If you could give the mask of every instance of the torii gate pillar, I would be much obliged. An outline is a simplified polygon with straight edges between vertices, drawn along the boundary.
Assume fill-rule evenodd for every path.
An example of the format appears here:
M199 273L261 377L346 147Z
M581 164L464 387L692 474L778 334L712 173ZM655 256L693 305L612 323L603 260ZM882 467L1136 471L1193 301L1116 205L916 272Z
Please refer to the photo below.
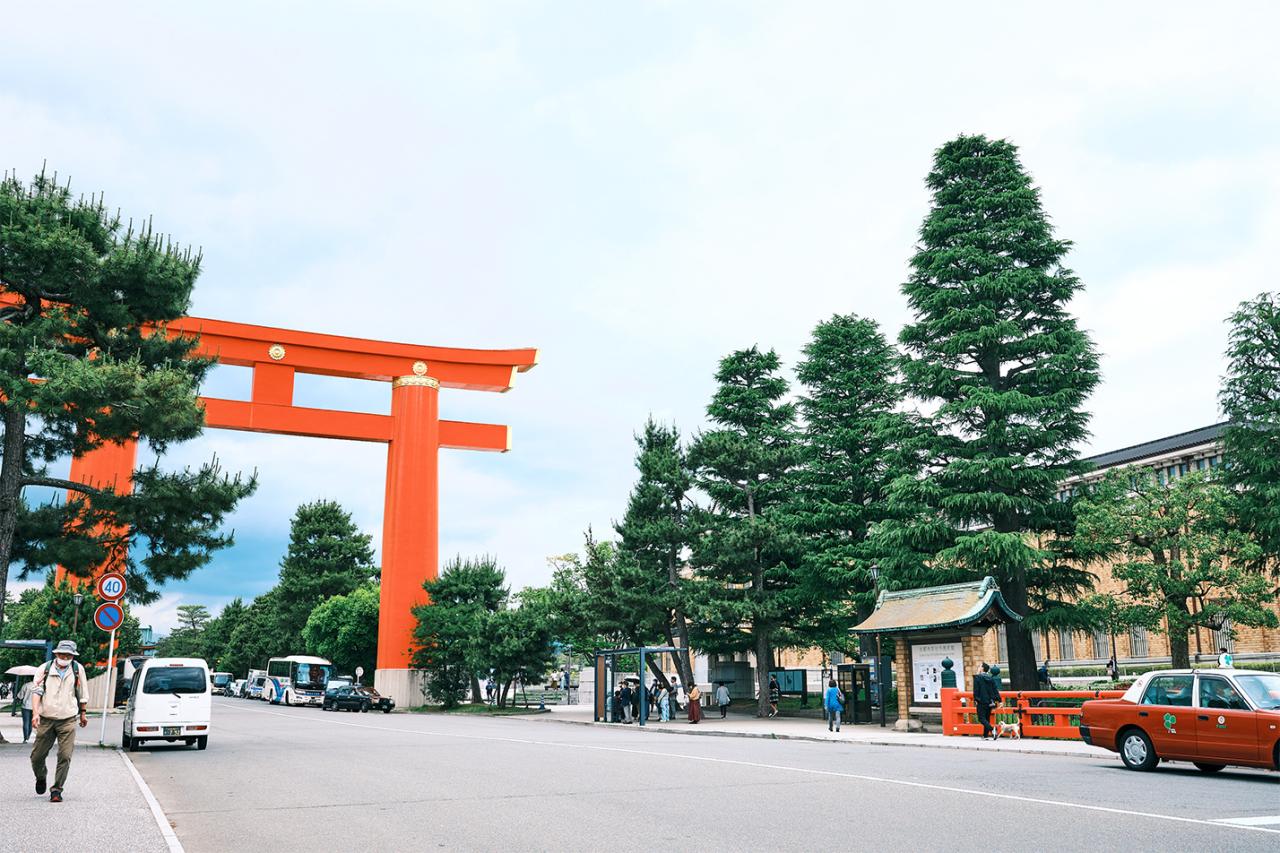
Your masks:
M392 381L391 421L384 515L377 668L375 688L400 700L419 686L417 672L410 669L411 649L405 638L412 637L415 621L411 608L425 603L422 576L434 577L438 563L438 449L439 445L438 380L424 375L408 375Z

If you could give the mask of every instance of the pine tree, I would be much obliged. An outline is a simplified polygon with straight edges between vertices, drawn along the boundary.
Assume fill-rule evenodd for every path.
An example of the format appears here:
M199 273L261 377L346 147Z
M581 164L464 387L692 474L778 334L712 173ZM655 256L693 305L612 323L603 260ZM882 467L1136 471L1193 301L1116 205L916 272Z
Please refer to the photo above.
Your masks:
M1254 537L1261 549L1260 555L1276 572L1280 572L1280 293L1264 292L1252 300L1242 303L1230 319L1231 329L1227 354L1229 365L1220 396L1221 404L1229 423L1224 436L1224 470L1228 483L1241 489L1240 522Z
M505 574L493 558L465 559L459 556L447 562L437 578L423 583L430 603L413 608L413 613L417 621L414 632L415 648L412 664L428 673L426 688L429 696L450 708L464 697L468 685L475 680L475 673L488 669L485 631L489 616L506 606L510 594Z
M224 606L219 615L208 622L202 632L202 651L200 655L217 671L235 671L228 668L225 659L232 635L244 617L247 609L241 598L237 597Z
M852 315L835 316L816 325L796 374L805 390L798 403L805 422L799 458L787 511L806 543L801 569L809 597L808 618L822 648L847 651L850 628L874 606L874 585L870 576L876 555L867 545L872 528L892 515L887 493L892 480L915 471L909 448L914 417L898 410L904 396L897 374L898 358L873 321Z
M909 280L902 286L916 319L901 332L906 386L911 394L936 409L923 447L928 466L922 479L901 478L895 486L899 505L918 503L936 515L919 519L910 541L928 555L927 571L939 581L995 576L1012 609L1029 618L1007 627L1011 684L1014 689L1034 689L1036 665L1030 630L1070 619L1066 599L1088 590L1091 576L1062 562L1035 537L1064 524L1055 494L1061 480L1080 471L1076 447L1087 435L1086 399L1098 381L1098 359L1090 341L1065 308L1082 284L1062 263L1071 243L1054 237L1038 193L1020 164L1014 144L978 136L961 136L938 149L928 181L933 206L924 221Z
M709 635L699 646L714 651L755 651L759 716L768 713L768 671L773 666L775 649L799 644L803 635L804 596L796 576L797 540L789 531L784 512L789 477L798 457L794 404L783 401L788 392L787 381L779 376L780 362L773 350L763 354L754 347L733 353L721 361L716 377L719 386L706 412L714 427L698 436L689 452L697 486L711 498L711 507L694 514L693 564L698 582L695 587L698 620Z
M649 417L642 433L635 438L639 448L635 461L640 476L631 493L623 520L615 526L626 565L635 569L635 577L624 584L630 600L626 603L633 620L644 614L657 618L657 627L668 644L685 650L674 656L682 683L692 684L693 676L689 655L689 635L686 613L687 583L681 574L683 552L688 543L688 508L692 479L677 429L658 424ZM638 641L641 635L652 633L647 627L633 631Z
M101 199L73 199L70 189L41 173L28 187L9 174L0 183L0 356L0 414L4 432L0 465L0 625L10 562L23 564L22 576L57 564L80 577L108 561L128 574L130 601L154 601L158 584L186 577L232 540L220 530L223 519L256 484L224 476L215 461L195 471L162 472L157 465L135 472L132 491L118 495L112 486L52 477L47 467L58 458L83 454L106 443L142 439L160 455L171 444L198 436L204 423L196 392L212 361L192 357L197 339L143 331L146 324L161 324L185 315L200 265L199 257L177 247L146 225L137 229L108 212ZM75 493L77 497L32 507L24 499L25 489L42 486Z
M279 610L279 632L293 646L303 648L302 630L314 608L330 596L347 595L377 575L370 536L360 531L349 514L336 502L323 500L299 506L292 520L288 550L282 562L276 591Z

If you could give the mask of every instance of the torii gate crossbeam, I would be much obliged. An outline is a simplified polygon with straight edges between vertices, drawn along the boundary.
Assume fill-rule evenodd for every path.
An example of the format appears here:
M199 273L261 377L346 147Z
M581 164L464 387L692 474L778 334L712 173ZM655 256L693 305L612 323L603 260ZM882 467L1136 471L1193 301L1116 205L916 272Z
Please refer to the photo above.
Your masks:
M516 373L530 370L537 362L537 349L481 350L410 345L196 318L185 318L167 325L168 334L201 336L195 354L215 358L221 363L253 369L251 400L243 401L202 397L208 427L259 432L387 443L388 453L383 528L377 687L400 702L413 698L410 671L413 623L411 608L425 601L422 583L438 573L438 448L448 448L504 452L510 449L509 427L502 425L439 420L439 388L505 392L512 387ZM300 372L391 383L391 413L384 415L293 406L294 377ZM106 445L72 461L73 480L128 489L136 460L136 443Z

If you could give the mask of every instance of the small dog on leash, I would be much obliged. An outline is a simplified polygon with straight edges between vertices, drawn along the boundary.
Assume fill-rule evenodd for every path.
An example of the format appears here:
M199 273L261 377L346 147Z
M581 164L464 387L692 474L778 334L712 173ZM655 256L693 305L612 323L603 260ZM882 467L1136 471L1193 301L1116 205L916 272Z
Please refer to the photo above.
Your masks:
M996 722L995 739L997 740L1001 737L1007 735L1015 739L1020 739L1020 722Z

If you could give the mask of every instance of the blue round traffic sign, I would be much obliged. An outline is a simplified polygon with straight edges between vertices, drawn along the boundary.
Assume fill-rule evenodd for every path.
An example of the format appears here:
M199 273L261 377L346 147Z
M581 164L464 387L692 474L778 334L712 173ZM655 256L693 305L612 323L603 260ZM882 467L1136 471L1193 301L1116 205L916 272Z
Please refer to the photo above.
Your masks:
M116 630L122 624L124 616L123 611L119 604L112 602L107 602L98 606L94 614L94 621L98 628L108 632Z

